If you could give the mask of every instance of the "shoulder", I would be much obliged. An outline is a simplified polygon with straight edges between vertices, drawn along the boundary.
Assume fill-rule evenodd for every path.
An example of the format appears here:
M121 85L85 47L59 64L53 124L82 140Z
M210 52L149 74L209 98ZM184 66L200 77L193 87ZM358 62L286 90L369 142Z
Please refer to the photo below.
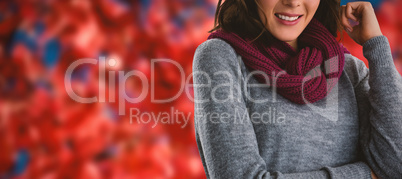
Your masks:
M364 62L356 57L350 54L345 54L345 60L344 71L351 81L354 87L356 87L359 83L361 81L368 76L368 73L369 71Z
M197 52L199 54L203 54L208 53L206 54L215 53L219 53L226 52L230 53L235 54L235 52L231 45L229 44L225 41L221 39L215 38L213 39L209 39L205 41L197 47L195 55L196 54L197 56Z
M238 56L232 46L223 40L215 38L216 39L211 39L207 40L198 46L195 52L193 62L193 70L203 70L221 68L234 68L238 64L237 60Z

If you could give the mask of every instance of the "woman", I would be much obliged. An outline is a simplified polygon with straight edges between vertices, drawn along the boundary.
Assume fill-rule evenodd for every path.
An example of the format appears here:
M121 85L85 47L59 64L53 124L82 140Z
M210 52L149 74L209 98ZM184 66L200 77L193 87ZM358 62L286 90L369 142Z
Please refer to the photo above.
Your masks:
M223 3L219 0L214 31L205 42L198 47L195 53L193 65L193 72L195 92L195 126L197 143L207 178L377 178L402 178L402 80L394 65L387 37L382 35L371 4L367 2L353 2L340 7L339 0L227 0ZM370 71L362 61L351 55L334 37L342 26L355 42L363 46L363 53L369 63ZM358 25L353 26L348 19L354 20Z

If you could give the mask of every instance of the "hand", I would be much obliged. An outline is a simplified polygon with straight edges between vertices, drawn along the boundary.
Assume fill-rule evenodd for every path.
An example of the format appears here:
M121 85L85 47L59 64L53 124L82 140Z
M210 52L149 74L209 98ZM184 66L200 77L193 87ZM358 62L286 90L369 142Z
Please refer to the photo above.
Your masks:
M368 40L374 37L382 35L382 33L379 25L373 8L370 2L363 2L350 2L345 5L341 6L340 12L341 14L341 22L349 36L358 44L362 45ZM354 21L359 24L352 27L348 19L352 19Z

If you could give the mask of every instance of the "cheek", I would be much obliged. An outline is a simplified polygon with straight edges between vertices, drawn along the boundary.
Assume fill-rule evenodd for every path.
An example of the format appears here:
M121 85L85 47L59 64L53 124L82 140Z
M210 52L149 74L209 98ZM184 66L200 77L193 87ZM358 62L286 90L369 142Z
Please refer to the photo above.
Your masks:
M269 22L269 19L271 19L273 15L272 14L274 8L276 4L272 1L268 0L260 0L259 2L258 0L259 6L257 4L257 8L259 16L263 24L266 18Z
M312 2L307 5L307 6L309 10L310 11L315 13L317 10L319 6L320 2L321 1L312 1Z
M261 0L256 2L258 3L257 6L258 11L264 10L262 11L267 14L268 13L272 12L272 11L275 6L276 5L274 1L270 0ZM258 5L259 3L259 7Z

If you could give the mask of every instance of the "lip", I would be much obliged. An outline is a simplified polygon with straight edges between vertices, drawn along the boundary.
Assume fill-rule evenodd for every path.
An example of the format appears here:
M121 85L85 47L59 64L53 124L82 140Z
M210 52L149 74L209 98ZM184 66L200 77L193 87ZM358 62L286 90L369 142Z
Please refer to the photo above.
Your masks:
M279 14L291 17L304 15L302 14L294 14L288 13L284 13L280 12L282 13L276 13L274 14Z
M288 26L295 25L300 21L303 16L302 14L298 14L282 13L274 13L277 14L283 15L291 17L298 16L302 16L297 19L298 20L292 21L288 21L281 19L275 15L276 18L281 24L286 25L290 25Z

